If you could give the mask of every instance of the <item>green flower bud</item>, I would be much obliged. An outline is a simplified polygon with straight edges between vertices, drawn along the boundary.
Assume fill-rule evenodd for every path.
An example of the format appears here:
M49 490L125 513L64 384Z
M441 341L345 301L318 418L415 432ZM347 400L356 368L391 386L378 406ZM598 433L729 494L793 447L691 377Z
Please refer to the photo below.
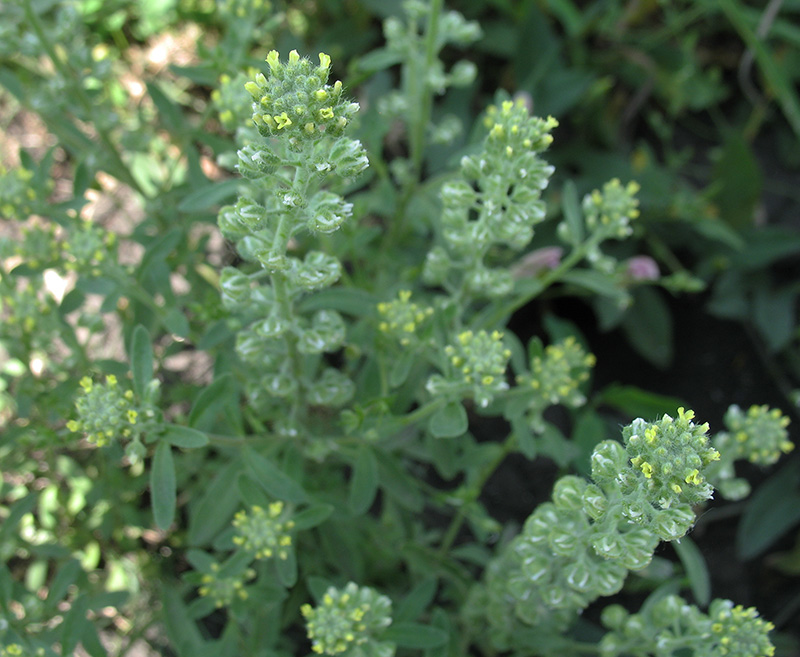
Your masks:
M765 405L759 406L753 405L745 413L740 407L733 405L727 411L724 420L729 433L720 434L715 438L714 445L721 452L731 451L736 459L744 458L759 465L770 465L776 462L782 454L791 452L795 445L789 440L786 428L790 421L788 417L783 415L779 409L771 409Z
M560 478L554 486L552 497L553 503L560 509L567 511L577 511L583 509L584 499L584 495L588 487L588 483L582 477L568 475Z
M339 138L331 148L329 157L331 166L339 176L347 178L354 177L363 172L370 165L364 148L360 141L344 138Z
M299 352L309 354L336 351L344 341L346 328L342 317L336 311L328 310L321 310L314 315L311 327L303 330L299 333L298 348Z
M307 396L310 403L314 405L333 407L337 407L341 406L351 399L355 389L353 382L343 373L337 369L327 368L322 374L307 390Z
M452 261L446 250L442 246L437 246L428 252L424 265L423 276L424 281L431 285L441 285L446 279L449 271L452 265Z
M292 323L285 318L274 313L265 319L254 323L250 329L259 336L270 339L275 339L280 337L292 329Z
M624 188L618 179L613 179L604 185L602 192L595 190L584 198L583 207L587 226L590 230L597 231L605 237L623 238L633 233L629 222L639 216L638 201L635 196L639 189L639 184L630 181Z
M302 262L293 260L289 275L294 284L302 288L309 290L319 289L333 285L341 277L341 264L337 259L324 253L316 251L312 251L307 254Z
M331 233L337 230L345 220L352 216L353 204L345 201L341 196L330 192L320 191L311 199L307 212L307 227L312 232Z

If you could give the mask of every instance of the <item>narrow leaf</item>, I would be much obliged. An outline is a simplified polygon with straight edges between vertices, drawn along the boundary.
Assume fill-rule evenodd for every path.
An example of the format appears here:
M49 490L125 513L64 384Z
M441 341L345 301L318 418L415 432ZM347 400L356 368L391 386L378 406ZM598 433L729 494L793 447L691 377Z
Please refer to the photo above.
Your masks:
M298 575L297 562L294 549L287 550L287 557L284 559L276 559L275 562L276 573L281 584L287 588L291 588L296 584Z
M134 330L132 336L130 350L130 358L133 388L134 392L139 399L144 398L146 389L153 376L153 354L151 340L147 329L141 325L137 325Z
M294 515L293 518L295 530L306 530L317 526L321 524L330 517L334 510L333 506L329 504L315 504Z
M368 511L374 500L378 487L378 465L372 448L367 445L360 445L353 469L349 492L348 506L355 515L360 515Z
M186 449L190 449L202 447L208 444L209 440L207 434L192 428L171 424L167 424L163 426L162 439L174 446Z
M686 536L672 543L689 579L689 583L696 601L704 607L710 602L711 594L711 586L710 577L706 563L699 549L691 539Z
M57 572L48 590L47 601L51 604L55 605L61 601L67 593L67 589L76 581L81 572L80 562L74 559L70 559L59 567Z
M263 489L274 498L294 503L308 502L308 496L301 486L269 460L251 449L247 448L244 454L245 467L248 472Z
M239 492L235 482L241 468L241 464L237 459L222 468L207 486L202 496L191 511L188 535L188 543L193 546L204 545L211 541L220 531L230 523L232 515L240 502Z
M569 239L572 244L578 244L582 242L584 238L584 221L576 186L572 180L568 180L564 185L562 191L562 204L564 216L569 232Z
M182 112L179 106L166 96L158 84L147 80L146 85L149 94L165 127L168 129L171 134L177 135L185 131L189 125L183 118Z
M151 501L156 525L164 531L168 530L174 519L176 499L176 477L171 445L162 439L156 447L151 468Z
M744 559L751 559L759 555L794 526L800 519L800 495L795 464L789 464L761 485L749 500L738 528L737 545L739 555Z
M447 642L448 638L448 634L441 629L417 623L408 622L394 623L384 632L381 639L392 642L402 647L417 649L425 649L437 647Z
M395 622L410 621L419 617L432 602L436 594L438 584L436 578L426 578L419 583L398 605L393 615Z
M178 205L177 209L182 212L191 213L207 210L220 204L235 195L239 181L238 179L232 179L214 183L210 183L199 189L188 194L184 198Z
M202 426L207 422L211 421L221 405L227 401L235 393L231 375L227 373L218 377L208 386L203 389L197 396L194 401L189 417L189 424L194 427Z

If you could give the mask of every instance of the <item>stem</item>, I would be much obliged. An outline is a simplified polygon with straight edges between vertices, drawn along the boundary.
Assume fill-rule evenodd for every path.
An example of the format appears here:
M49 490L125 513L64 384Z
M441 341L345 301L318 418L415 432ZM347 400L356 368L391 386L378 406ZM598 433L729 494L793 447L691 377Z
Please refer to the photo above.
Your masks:
M411 156L415 182L420 179L425 147L425 133L429 122L432 109L432 94L427 77L436 56L436 44L439 20L443 7L443 0L432 0L425 35L425 57L421 73L421 80L417 80L417 87L416 92L418 103L417 121L412 125L411 142Z
M384 253L388 245L395 244L402 229L408 205L421 180L425 149L425 136L432 112L433 96L428 80L427 74L431 69L437 55L436 48L439 19L443 9L443 0L431 0L425 34L425 44L424 59L421 64L418 57L412 56L406 67L408 76L406 94L412 102L409 140L411 167L411 172L384 240Z
M538 279L539 285L531 292L526 292L512 299L503 305L496 306L496 311L484 316L476 324L475 328L480 329L489 326L496 326L502 321L527 304L579 263L591 249L600 242L601 238L595 233L584 242L572 250L566 258L554 269L547 272Z
M93 103L84 90L81 79L70 65L60 57L53 45L48 39L44 29L38 17L31 7L31 0L26 0L24 10L26 18L33 29L41 46L47 54L59 74L66 80L70 80L74 83L70 85L75 92L75 97L88 116L92 116L94 109ZM144 198L146 195L127 167L111 138L107 130L96 122L93 122L94 127L102 143L112 160L116 171L113 175L132 188Z
M480 474L470 487L464 503L459 508L447 529L438 552L443 556L450 550L466 518L466 507L478 498L486 483L506 457L513 451L517 441L512 433L506 439L502 445L501 451L490 461L486 465Z

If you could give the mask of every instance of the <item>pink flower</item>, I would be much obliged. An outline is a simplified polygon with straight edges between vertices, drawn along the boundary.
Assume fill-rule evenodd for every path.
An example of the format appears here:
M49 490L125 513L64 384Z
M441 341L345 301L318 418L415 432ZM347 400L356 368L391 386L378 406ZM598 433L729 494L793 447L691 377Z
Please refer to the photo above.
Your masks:
M528 254L517 263L513 270L513 275L517 278L522 278L531 277L546 269L554 269L560 265L561 259L563 252L563 248L555 246L541 248L533 251Z
M626 272L631 279L639 281L652 280L657 280L660 276L660 271L658 265L653 258L643 255L631 257L627 262Z

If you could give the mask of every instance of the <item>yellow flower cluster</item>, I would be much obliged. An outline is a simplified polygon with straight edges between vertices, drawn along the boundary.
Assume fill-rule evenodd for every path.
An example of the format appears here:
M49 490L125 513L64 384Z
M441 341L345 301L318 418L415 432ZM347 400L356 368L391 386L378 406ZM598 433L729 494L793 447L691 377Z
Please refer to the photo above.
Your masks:
M101 446L106 445L113 438L131 437L139 416L139 411L134 404L134 396L131 390L121 391L116 376L108 375L104 384L96 384L88 377L83 377L79 383L84 393L76 402L78 418L69 421L66 426L71 431L77 433L85 433L89 441Z
M357 646L362 646L362 654L391 655L395 653L393 644L378 641L374 636L391 623L391 600L368 587L359 587L351 581L342 589L330 587L324 595L319 605L315 607L305 603L301 608L301 612L306 620L307 636L312 640L312 649L316 654L339 655ZM363 651L367 644L371 644L372 651Z
M292 544L292 537L289 533L294 526L294 521L286 519L284 505L281 501L277 501L270 504L266 510L262 507L257 505L251 507L250 512L240 511L234 517L233 524L238 533L233 539L234 543L253 554L256 559L267 559L276 556L280 559L284 560L288 558L288 550Z
M243 600L248 599L248 593L244 587L245 583L256 575L255 571L249 568L238 574L222 575L220 565L214 562L211 566L211 573L204 574L201 580L202 584L198 590L200 596L212 598L215 605L218 609L229 605L237 598Z
M450 359L451 364L459 370L465 382L485 386L495 386L499 383L506 383L498 380L504 376L511 351L503 346L502 340L503 334L496 330L490 334L485 331L474 332L469 330L458 334L456 345L449 345L445 347L445 353Z
M586 352L572 335L560 342L547 346L542 356L535 356L531 362L531 376L519 378L520 383L527 382L540 395L551 404L565 402L574 404L582 402L583 397L578 390L579 386L589 378L589 370L597 363L594 355Z
M771 409L766 405L753 405L745 413L737 406L732 406L725 415L725 422L730 431L734 450L739 458L746 458L752 462L761 465L769 465L775 463L781 456L794 450L794 444L789 440L787 429L790 419L782 414L780 409Z
M429 307L422 308L417 304L410 301L412 294L410 290L401 290L398 294L398 298L389 302L382 302L377 305L377 310L381 317L378 327L381 332L395 338L404 346L411 344L414 335L425 320L433 314L433 308Z

